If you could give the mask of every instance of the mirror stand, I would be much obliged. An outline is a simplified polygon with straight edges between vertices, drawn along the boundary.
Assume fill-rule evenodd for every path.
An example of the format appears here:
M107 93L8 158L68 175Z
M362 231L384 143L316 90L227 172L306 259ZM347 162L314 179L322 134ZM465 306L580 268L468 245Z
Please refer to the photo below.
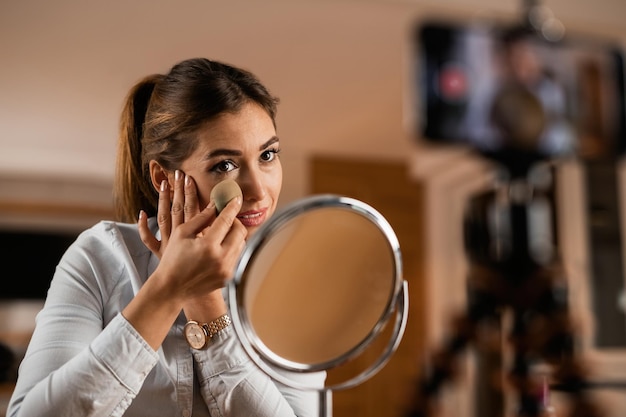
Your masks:
M320 409L320 417L332 417L332 389L325 389L320 391L320 399L319 403Z

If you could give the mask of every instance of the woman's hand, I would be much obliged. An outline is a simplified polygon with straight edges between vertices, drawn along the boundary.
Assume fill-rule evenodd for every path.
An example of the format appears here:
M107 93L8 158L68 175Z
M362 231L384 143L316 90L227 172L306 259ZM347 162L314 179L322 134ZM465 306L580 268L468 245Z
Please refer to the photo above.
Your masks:
M185 299L196 298L216 289L222 288L231 277L237 260L245 244L246 228L235 218L241 206L241 199L235 199L228 204L217 218L214 205L210 205L187 222L173 228L166 246L161 253L161 259L155 274L161 276L174 284L172 288L173 294L180 294Z
M161 238L157 239L148 228L147 217L142 211L138 223L139 233L144 244L161 260L156 272L176 284L172 290L186 298L201 296L209 291L221 288L232 275L237 260L244 247L247 230L235 217L241 208L241 198L232 200L217 217L214 204L209 204L204 210L200 211L197 191L195 183L191 177L182 175L181 171L176 171L174 181L172 198L169 185L166 180L161 184L157 214L157 220Z

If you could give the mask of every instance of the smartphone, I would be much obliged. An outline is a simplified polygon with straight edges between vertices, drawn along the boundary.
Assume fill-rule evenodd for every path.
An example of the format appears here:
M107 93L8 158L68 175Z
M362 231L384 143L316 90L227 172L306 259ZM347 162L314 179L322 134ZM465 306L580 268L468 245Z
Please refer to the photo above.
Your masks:
M525 27L514 25L436 21L421 21L416 24L413 34L413 78L418 98L416 136L420 140L447 145L464 145L486 154L496 154L514 143L522 143L543 157L550 158L574 155L589 159L615 157L623 154L626 142L623 57L620 49L614 42L593 37L569 34L557 42L549 41Z

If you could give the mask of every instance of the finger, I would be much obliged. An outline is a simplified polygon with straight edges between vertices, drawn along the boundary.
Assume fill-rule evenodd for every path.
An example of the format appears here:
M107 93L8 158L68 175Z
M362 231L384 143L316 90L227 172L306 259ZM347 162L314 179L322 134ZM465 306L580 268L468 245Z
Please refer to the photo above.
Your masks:
M174 177L174 189L172 202L171 209L171 224L172 230L184 222L184 213L183 209L185 202L184 186L183 175L180 170L176 170Z
M200 212L199 202L198 198L197 189L195 182L189 175L185 175L184 182L184 222L188 221Z
M231 228L241 208L242 202L242 198L238 196L232 199L231 199L213 222L211 226L212 231L211 233L219 239L221 243Z
M236 270L237 263L241 256L241 255L245 248L246 244L247 230L243 224L236 218L230 230L222 243L222 247L225 251L224 258L228 263L232 265L232 272ZM235 275L231 272L231 277L224 283L226 284Z
M138 229L140 237L145 246L152 252L156 255L160 257L160 252L161 242L153 235L148 226L147 215L143 210L139 212L138 225Z
M167 180L162 180L160 190L157 211L157 221L161 236L161 243L166 244L169 238L171 231L170 193L170 189Z
M197 235L202 232L212 224L217 216L215 204L212 201L207 207L191 219L179 227L179 230L182 235L188 237Z

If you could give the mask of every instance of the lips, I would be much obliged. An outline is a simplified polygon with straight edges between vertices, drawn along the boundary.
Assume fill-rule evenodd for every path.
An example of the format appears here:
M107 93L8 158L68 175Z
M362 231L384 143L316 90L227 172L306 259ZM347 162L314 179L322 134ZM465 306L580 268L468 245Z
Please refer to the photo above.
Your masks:
M237 217L240 221L245 227L255 227L261 225L265 221L267 209L262 209L260 210L251 210L244 212L239 213Z

